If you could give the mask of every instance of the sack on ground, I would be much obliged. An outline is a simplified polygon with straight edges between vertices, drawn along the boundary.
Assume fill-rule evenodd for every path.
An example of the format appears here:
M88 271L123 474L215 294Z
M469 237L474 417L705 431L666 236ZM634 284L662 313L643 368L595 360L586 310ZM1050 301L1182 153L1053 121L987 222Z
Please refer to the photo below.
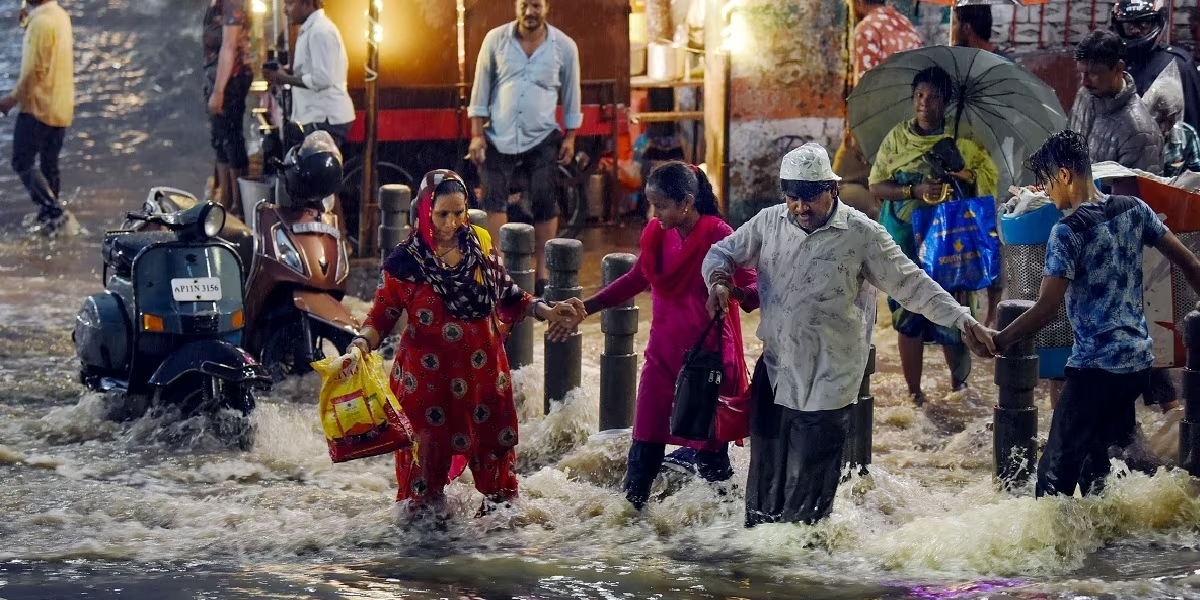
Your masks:
M382 357L372 353L363 356L356 348L346 355L313 362L312 366L322 377L319 407L319 413L332 461L338 463L384 454L412 447L414 443L412 427L388 385Z
M917 246L919 266L935 281L948 292L981 290L990 287L1000 274L1000 247L994 199L989 196L944 202L933 206L918 208L912 212L912 224Z

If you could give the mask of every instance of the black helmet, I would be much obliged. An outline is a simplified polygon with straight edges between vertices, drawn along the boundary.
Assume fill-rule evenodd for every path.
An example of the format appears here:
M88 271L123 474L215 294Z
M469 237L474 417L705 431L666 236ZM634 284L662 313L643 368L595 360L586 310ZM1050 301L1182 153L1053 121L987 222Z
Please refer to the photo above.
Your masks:
M1128 50L1134 54L1144 53L1156 45L1166 23L1166 10L1163 4L1163 0L1120 0L1113 5L1110 26L1113 31L1126 42ZM1127 30L1126 25L1135 23L1151 25L1144 34L1136 36Z
M306 137L302 143L289 151L284 160L284 183L286 192L292 201L299 203L324 199L340 189L343 173L342 157L332 137L325 131L316 131Z

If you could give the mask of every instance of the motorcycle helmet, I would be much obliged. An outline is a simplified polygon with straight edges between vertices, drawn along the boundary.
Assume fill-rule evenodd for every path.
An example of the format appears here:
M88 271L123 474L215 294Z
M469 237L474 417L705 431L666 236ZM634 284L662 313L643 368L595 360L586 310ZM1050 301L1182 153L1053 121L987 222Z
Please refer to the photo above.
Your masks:
M317 131L308 135L301 144L291 149L285 157L283 172L285 190L293 202L301 203L325 198L340 190L343 174L342 157L332 137L325 131Z
M1162 0L1120 0L1113 5L1109 28L1125 41L1129 51L1134 54L1141 54L1147 52L1157 44L1166 24L1166 9Z

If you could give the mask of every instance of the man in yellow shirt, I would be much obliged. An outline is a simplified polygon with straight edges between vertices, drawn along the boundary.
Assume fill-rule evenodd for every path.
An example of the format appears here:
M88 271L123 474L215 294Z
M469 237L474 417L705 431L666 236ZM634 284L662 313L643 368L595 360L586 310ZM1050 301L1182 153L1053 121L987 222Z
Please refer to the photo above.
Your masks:
M58 162L66 130L71 125L74 111L74 79L72 27L68 13L53 0L27 0L30 7L24 41L21 71L15 89L0 101L0 112L6 115L19 104L20 110L14 130L12 165L38 208L35 225L43 234L54 235L61 232L71 219L59 201L60 180ZM38 161L41 168L34 168Z

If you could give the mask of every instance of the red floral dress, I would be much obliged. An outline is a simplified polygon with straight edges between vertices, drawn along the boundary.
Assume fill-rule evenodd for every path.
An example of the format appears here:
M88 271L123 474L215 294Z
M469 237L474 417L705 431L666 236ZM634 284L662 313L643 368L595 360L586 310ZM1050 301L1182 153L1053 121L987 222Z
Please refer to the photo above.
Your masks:
M413 426L418 446L415 462L411 452L396 453L396 471L399 488L396 501L411 499L423 501L440 497L447 482L453 455L465 455L477 489L488 498L511 498L517 495L517 481L512 469L518 437L517 420L510 370L495 317L466 322L451 315L431 284L401 281L386 272L365 325L385 334L391 332L405 309L409 313L389 382ZM504 322L519 322L534 298L523 293L500 299L495 314Z

